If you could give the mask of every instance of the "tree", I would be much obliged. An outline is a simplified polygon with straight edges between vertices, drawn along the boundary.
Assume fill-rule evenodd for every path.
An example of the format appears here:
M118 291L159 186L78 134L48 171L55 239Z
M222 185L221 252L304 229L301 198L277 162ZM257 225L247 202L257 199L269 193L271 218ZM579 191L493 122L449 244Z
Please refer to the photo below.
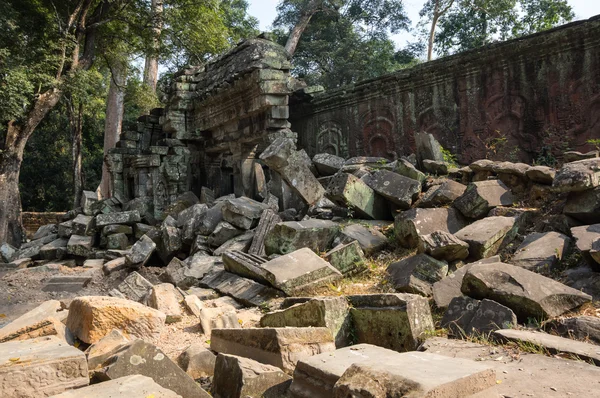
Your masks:
M505 40L541 31L572 20L574 16L567 0L455 0L447 10L435 20L435 0L428 0L420 15L432 24L428 37L435 36L434 42L437 47L437 55L446 55L479 47L496 40ZM440 29L435 33L436 27Z
M430 16L431 20L429 35L428 39L427 56L427 61L431 61L433 56L433 47L434 45L435 33L439 19L448 12L454 3L455 0L428 0L425 4L423 8L420 12L420 16L423 17L427 15Z
M151 47L146 55L145 67L144 70L144 83L150 88L152 92L155 92L158 79L158 69L161 34L163 25L163 0L151 0L151 14L152 36L151 38L152 42Z

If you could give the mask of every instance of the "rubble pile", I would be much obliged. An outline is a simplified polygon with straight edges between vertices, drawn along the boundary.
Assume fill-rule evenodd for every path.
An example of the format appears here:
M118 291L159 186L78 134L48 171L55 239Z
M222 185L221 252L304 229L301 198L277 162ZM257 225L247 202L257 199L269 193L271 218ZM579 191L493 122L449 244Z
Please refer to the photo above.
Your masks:
M346 160L330 154L318 154L311 160L297 151L294 139L279 137L260 154L260 163L286 190L286 199L258 188L256 197L218 196L204 186L201 198L188 191L164 209L159 220L143 200L97 199L92 191L84 194L81 207L68 213L60 224L40 227L31 240L17 249L5 243L0 246L0 268L6 276L53 271L43 281L42 291L64 300L48 300L0 328L0 389L3 397L48 396L209 397L272 397L501 396L497 365L427 351L425 341L441 331L458 339L484 335L501 342L518 340L600 363L597 346L567 338L573 336L599 342L600 317L576 315L600 295L600 224L585 225L591 220L600 220L600 158L576 160L558 168L484 160L459 168L439 160L404 157L395 161L363 156ZM161 349L161 337L191 317L206 343L190 346L171 357ZM385 280L369 291L342 291L343 284L364 283L378 270ZM98 295L80 295L98 278L115 282ZM564 337L526 330L535 322ZM580 255L582 260L564 274L565 263ZM255 308L252 322L241 321L248 308ZM385 252L386 265L376 262ZM420 158L436 149L422 150Z

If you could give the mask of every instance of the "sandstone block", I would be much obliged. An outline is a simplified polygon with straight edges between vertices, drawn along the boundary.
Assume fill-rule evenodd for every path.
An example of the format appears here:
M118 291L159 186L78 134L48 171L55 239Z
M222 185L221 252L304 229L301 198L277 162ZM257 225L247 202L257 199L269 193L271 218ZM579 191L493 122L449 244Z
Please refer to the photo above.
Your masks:
M454 205L464 216L477 219L485 217L491 209L500 206L512 206L514 202L514 198L508 187L502 182L498 180L490 180L471 183L467 188L464 194L454 202Z
M494 255L503 247L512 241L515 237L518 231L517 217L499 217L489 217L475 222L458 231L453 236L469 244L469 252L472 258L479 259L490 257Z
M456 209L448 208L436 208L432 209L413 209L403 212L396 217L394 227L396 236L399 240L401 245L408 248L417 248L419 244L420 236L430 234L436 231L442 231L454 234L461 229L465 227L467 223L463 216Z
M264 243L265 247L265 251L267 255L276 254L287 254L303 248L308 248L318 252L324 252L329 249L339 231L339 225L334 222L326 220L311 219L306 221L296 222L285 222L276 224L270 232L266 235Z
M378 194L395 204L402 210L407 210L418 197L421 191L421 183L418 181L387 170L380 170L373 174L372 178L367 179L367 185L373 189Z
M340 173L333 177L327 188L328 198L337 204L341 206L347 207L354 211L358 217L371 220L384 220L390 218L390 214L389 207L384 198L378 194L362 180L350 174L344 173Z
M138 375L131 375L112 380L107 381L80 389L69 391L56 395L50 398L102 398L106 397L115 398L146 398L150 397L171 398L181 398L181 396L171 390L162 387L149 377Z

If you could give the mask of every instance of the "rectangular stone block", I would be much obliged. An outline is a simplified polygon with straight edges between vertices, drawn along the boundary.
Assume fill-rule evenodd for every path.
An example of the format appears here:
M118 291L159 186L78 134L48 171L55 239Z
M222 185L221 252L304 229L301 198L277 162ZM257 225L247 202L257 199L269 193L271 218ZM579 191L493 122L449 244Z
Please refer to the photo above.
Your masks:
M23 340L52 335L57 335L64 338L65 329L64 325L60 322L58 313L61 309L61 305L59 301L55 300L50 300L41 304L37 307L21 316L0 329L0 343L16 340Z
M2 398L15 398L49 396L60 393L66 390L87 386L89 382L87 361L84 353L76 348L70 346L64 341L54 336L48 336L27 340L10 342L0 344L0 391Z
M372 220L382 220L391 219L390 209L386 199L378 194L362 180L350 174L344 173L339 173L332 179L327 188L328 198L341 206L348 207L355 212L357 217Z
M241 277L226 271L219 271L208 274L200 282L200 286L210 288L215 290L222 294L230 296L242 303L249 306L259 306L265 302L275 297L282 295L279 291L271 288L249 279Z
M107 397L114 398L147 398L151 397L170 398L180 398L182 396L170 390L162 387L158 384L154 382L152 378L140 375L131 375L104 382L83 388L62 393L51 397L52 398L103 398Z
M325 252L330 248L335 238L339 234L340 227L337 223L327 220L311 219L299 222L294 221L278 223L273 228L266 236L264 241L265 251L266 255L277 254L287 254L303 248L308 248L317 252Z

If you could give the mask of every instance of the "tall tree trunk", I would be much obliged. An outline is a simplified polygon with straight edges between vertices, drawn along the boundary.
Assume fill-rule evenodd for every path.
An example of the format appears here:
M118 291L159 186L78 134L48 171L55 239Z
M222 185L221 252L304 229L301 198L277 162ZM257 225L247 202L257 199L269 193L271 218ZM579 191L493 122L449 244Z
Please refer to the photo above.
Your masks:
M431 26L428 43L428 48L427 61L431 61L433 58L433 50L435 38L435 31L440 18L448 11L453 4L455 0L450 0L448 4L444 8L440 10L441 2L443 0L436 0L434 8L434 13L433 13Z
M76 105L70 102L69 109L69 115L72 137L72 160L73 182L73 208L76 208L80 206L84 183L84 178L82 166L82 141L83 119L83 104L81 101L75 110Z
M156 90L158 75L158 58L160 47L160 38L162 30L163 22L162 16L163 12L163 0L153 0L151 5L153 24L153 44L152 49L146 56L144 75L144 84L151 88L154 93Z
M306 7L302 12L300 18L290 33L290 34L286 43L285 48L290 55L293 56L295 52L299 42L302 35L309 23L313 15L318 12L323 4L323 0L313 0L308 3Z
M39 95L32 107L21 123L9 122L5 139L1 144L0 161L0 242L6 242L15 246L19 247L25 238L21 224L21 206L19 184L20 169L24 151L27 141L37 126L56 105L60 99L62 93L58 88L53 88Z
M124 90L126 82L127 68L124 62L117 61L112 69L111 82L108 94L107 101L104 140L104 157L106 158L109 149L114 148L120 137L124 112L124 100L125 94ZM112 196L110 181L110 174L104 161L102 171L102 179L99 189L100 198L108 198Z

